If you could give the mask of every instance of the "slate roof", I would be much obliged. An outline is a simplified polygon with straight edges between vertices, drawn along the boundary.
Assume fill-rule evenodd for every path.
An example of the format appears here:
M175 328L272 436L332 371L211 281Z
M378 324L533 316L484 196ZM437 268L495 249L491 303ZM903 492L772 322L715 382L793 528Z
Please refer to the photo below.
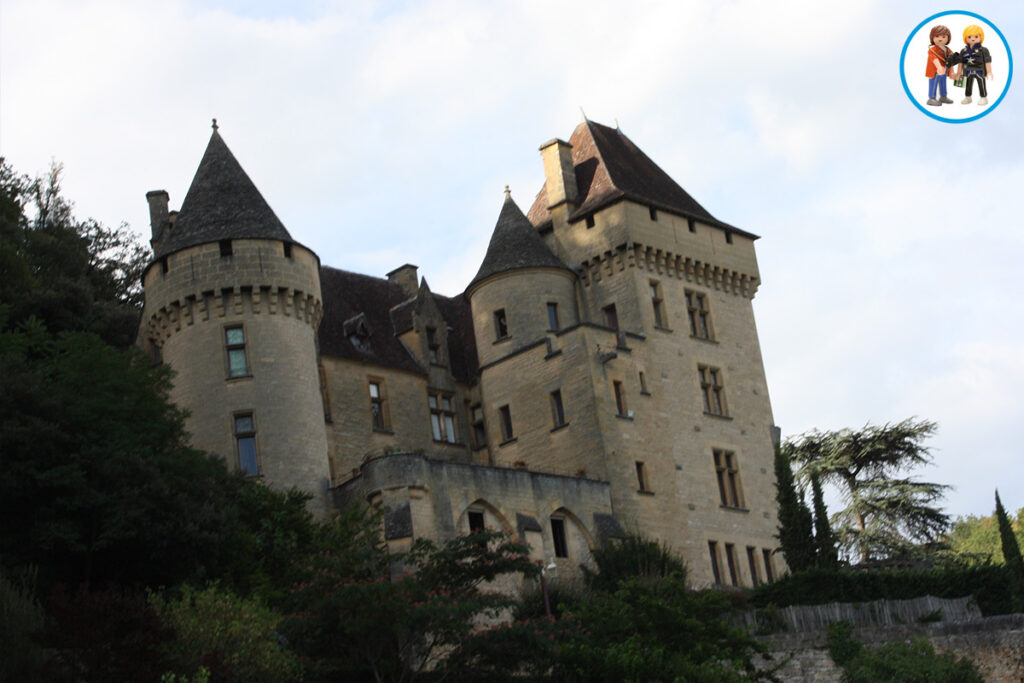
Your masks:
M170 233L154 245L154 261L168 254L191 246L226 239L254 238L271 239L293 242L290 235L228 148L217 130L215 129Z
M573 272L568 266L552 253L542 240L537 231L512 199L510 193L506 192L506 197L500 213L485 256L479 270L466 289L493 275L511 270L544 267L563 269Z
M757 236L717 220L625 135L619 130L588 120L578 125L570 139L580 202L569 218L570 222L578 220L595 211L622 199L628 199L754 238ZM551 223L546 190L542 187L528 213L529 222L539 229Z
M411 297L397 284L384 279L323 266L320 272L324 311L318 334L321 354L348 359L423 374L427 373L400 341L398 335L411 328L415 297ZM448 326L448 350L451 374L458 380L471 383L477 375L477 357L469 302L462 296L451 298L431 293ZM364 314L370 334L362 349L346 336L345 322Z

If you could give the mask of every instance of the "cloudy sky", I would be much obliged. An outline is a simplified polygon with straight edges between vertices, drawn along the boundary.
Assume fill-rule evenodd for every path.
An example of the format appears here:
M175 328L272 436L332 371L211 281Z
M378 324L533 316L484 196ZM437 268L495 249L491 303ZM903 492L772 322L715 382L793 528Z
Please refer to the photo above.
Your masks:
M544 181L537 145L553 137L567 138L585 110L588 118L620 128L717 218L763 236L757 244L763 284L754 302L776 421L786 434L922 416L939 422L929 478L956 486L947 501L952 514L990 513L993 487L999 486L1009 508L1024 506L1021 388L1024 384L1024 316L1021 312L1024 178L1023 83L1012 82L1003 103L984 119L954 126L925 117L908 101L900 81L900 52L913 27L945 6L922 2L581 2L427 0L422 2L120 1L0 0L0 152L20 172L37 174L55 159L65 164L65 190L79 213L115 226L123 221L148 238L147 190L166 189L179 207L207 143L213 116L229 146L295 238L317 251L325 264L380 276L406 261L417 264L436 292L460 293L482 260L507 184L524 210ZM965 9L984 15L1024 55L1024 5L1018 2L979 2ZM909 82L915 94L926 91L924 48L912 49Z

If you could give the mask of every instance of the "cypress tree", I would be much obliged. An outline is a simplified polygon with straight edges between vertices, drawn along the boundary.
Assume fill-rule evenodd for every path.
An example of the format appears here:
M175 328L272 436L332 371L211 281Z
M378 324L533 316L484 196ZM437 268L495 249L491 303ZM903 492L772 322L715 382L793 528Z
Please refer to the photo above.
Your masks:
M1002 504L997 489L995 494L996 504L995 516L999 528L1002 550L1007 569L1010 574L1011 585L1016 611L1024 610L1024 561L1010 522L1006 512Z
M791 571L796 572L813 567L815 563L815 544L813 534L813 524L810 511L797 494L793 473L791 469L789 459L779 446L776 446L775 454L776 496L779 507L778 516L779 524L777 538L779 539L782 552Z
M837 567L838 563L837 543L829 522L827 511L823 498L823 494L819 476L815 471L810 478L812 490L812 498L814 521L816 556L817 566L825 568Z

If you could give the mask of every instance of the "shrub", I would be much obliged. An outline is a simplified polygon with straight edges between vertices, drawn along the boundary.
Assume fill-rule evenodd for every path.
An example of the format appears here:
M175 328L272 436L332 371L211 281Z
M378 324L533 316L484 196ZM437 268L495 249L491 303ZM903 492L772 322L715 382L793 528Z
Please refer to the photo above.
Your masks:
M929 641L923 637L909 640L888 643L876 649L866 649L844 665L843 683L876 683L880 681L900 681L906 683L983 683L984 679L972 660L949 653L937 654Z
M42 651L33 639L33 635L42 629L44 624L44 613L34 596L30 585L32 581L29 576L17 581L13 581L0 571L0 681L31 680L38 677L39 668L43 665Z
M596 590L615 591L622 581L638 577L659 578L674 576L685 581L687 570L685 564L664 544L635 534L631 534L626 537L607 546L593 551L593 556L597 569L596 573L586 567L582 567L587 585Z

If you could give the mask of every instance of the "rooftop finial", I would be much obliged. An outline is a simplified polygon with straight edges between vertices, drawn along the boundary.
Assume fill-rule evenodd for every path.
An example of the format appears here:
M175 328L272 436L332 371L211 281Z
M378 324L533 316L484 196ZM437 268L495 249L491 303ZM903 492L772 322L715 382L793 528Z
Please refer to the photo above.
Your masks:
M512 199L511 198L511 194L509 185L506 184L504 190L506 200Z
M213 117L212 122L212 130L217 131L219 127L218 128L217 119Z

